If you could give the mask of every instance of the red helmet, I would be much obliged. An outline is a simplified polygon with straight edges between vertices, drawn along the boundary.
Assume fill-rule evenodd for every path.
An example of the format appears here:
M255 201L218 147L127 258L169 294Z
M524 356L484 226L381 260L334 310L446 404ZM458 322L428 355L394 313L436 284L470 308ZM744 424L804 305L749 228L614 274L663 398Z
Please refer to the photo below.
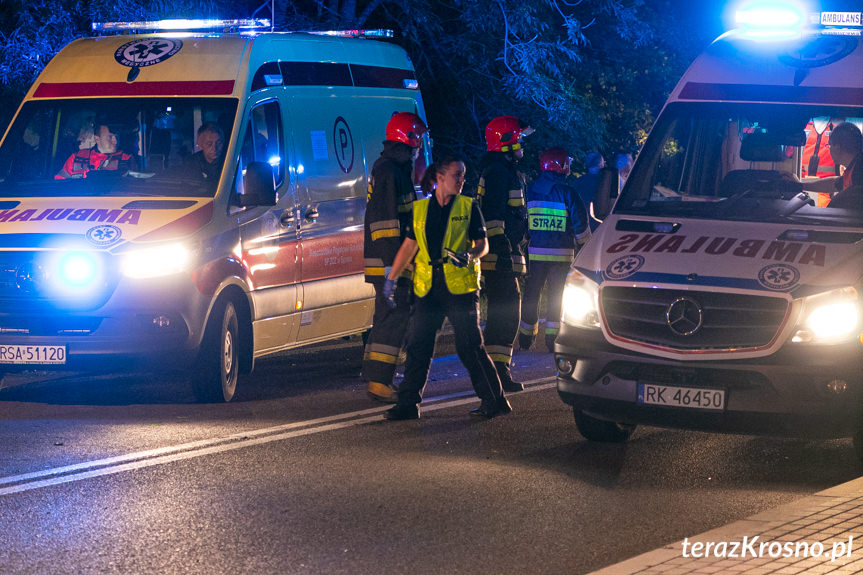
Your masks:
M552 147L544 151L540 157L540 162L541 170L565 174L569 174L569 169L572 159L564 148L557 147Z
M401 112L393 115L388 122L386 129L386 140L400 142L413 147L419 147L421 144L421 139L423 135L427 130L427 126L416 114L405 112Z
M514 116L500 116L490 121L486 127L485 132L485 137L488 151L499 151L504 152L513 151L521 148L521 138L531 134L534 130Z

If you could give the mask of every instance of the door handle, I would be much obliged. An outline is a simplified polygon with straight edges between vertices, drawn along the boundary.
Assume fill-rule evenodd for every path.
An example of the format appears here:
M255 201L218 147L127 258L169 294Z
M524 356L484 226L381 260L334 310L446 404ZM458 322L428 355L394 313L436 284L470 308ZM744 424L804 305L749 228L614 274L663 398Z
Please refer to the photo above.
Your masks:
M295 217L293 211L287 210L282 213L279 221L282 226L287 227L295 221Z
M319 216L319 211L315 208L309 208L304 215L305 219L313 223L316 221Z

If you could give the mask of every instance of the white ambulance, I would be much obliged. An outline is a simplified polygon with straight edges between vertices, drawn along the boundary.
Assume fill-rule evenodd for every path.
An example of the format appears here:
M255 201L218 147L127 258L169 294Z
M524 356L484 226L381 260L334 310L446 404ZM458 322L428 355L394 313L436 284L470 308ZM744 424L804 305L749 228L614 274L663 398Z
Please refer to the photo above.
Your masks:
M741 27L718 38L688 69L661 112L612 211L575 260L563 296L562 328L555 347L559 396L572 407L578 428L588 440L625 442L637 424L746 433L863 437L863 201L834 208L806 188L817 178L806 129L826 132L843 122L863 126L863 54L860 13L787 14L752 11L740 13ZM598 192L598 206L617 188L611 175Z
M99 31L171 28L169 33L113 34L74 41L55 56L34 83L0 144L0 372L24 369L75 369L144 357L161 365L175 360L194 367L196 389L202 399L229 401L235 394L238 374L252 370L255 358L289 348L360 332L371 326L374 291L363 280L363 219L369 172L382 147L387 120L397 111L425 115L413 67L405 51L391 43L334 34L260 32L266 21L173 21L100 24ZM189 32L197 26L220 29Z

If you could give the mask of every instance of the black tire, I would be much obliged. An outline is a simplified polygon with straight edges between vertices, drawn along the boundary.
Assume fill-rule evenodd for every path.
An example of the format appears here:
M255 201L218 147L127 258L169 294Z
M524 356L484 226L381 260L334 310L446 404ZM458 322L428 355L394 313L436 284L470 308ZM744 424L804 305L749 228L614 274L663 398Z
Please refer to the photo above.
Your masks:
M203 340L195 372L192 376L195 395L198 400L204 402L230 402L236 394L240 359L239 323L234 303L227 301L213 313Z
M613 443L623 443L627 441L636 428L636 425L619 423L595 418L588 415L579 410L574 408L573 413L576 425L581 435L590 441Z

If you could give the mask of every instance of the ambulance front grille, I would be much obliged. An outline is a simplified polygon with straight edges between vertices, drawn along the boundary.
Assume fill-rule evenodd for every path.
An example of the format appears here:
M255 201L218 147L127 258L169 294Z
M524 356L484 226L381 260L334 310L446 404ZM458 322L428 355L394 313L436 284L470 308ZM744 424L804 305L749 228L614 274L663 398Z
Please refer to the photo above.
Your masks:
M602 312L610 332L618 337L645 344L687 351L702 350L736 350L763 347L771 342L782 326L789 302L780 297L746 295L729 293L634 287L606 286L601 291Z

